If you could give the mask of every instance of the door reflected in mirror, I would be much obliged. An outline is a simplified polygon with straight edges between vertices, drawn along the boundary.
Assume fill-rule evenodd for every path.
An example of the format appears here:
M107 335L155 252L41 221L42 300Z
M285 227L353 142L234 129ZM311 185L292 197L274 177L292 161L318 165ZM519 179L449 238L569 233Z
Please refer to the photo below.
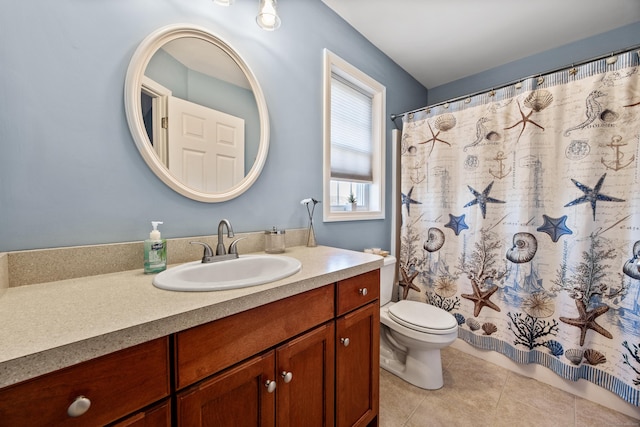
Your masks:
M263 96L257 81L247 66L231 47L207 31L199 27L171 26L159 30L145 39L132 59L125 84L125 106L132 135L143 157L158 177L175 190L186 196L197 200L213 202L227 200L244 192L257 178L265 161L268 145L268 117Z

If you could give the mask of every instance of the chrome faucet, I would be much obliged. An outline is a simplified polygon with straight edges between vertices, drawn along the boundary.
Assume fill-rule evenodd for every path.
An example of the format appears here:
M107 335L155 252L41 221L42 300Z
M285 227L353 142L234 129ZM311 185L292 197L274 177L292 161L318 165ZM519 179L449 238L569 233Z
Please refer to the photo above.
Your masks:
M223 236L224 228L226 225L227 231L227 237L231 238L235 236L230 222L226 219L222 219L218 225L218 232L217 230L218 239L216 251L216 256L226 255L225 247L223 241Z
M209 263L238 258L237 242L247 237L242 237L231 242L228 253L225 249L223 238L224 229L226 226L227 232L227 236L230 238L234 237L234 233L231 224L226 218L220 221L218 228L218 241L215 255L213 255L213 250L207 243L194 241L188 243L202 245L204 248L204 252L202 260L202 263Z

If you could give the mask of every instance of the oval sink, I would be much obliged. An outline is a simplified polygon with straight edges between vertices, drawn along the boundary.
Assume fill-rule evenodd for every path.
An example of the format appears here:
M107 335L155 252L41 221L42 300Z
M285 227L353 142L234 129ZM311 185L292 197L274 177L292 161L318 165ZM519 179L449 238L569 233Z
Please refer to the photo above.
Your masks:
M298 272L301 268L301 262L294 258L280 255L242 255L235 259L204 264L199 261L192 262L171 268L154 276L153 285L161 289L177 291L209 291L233 289L254 286L271 282L285 278Z

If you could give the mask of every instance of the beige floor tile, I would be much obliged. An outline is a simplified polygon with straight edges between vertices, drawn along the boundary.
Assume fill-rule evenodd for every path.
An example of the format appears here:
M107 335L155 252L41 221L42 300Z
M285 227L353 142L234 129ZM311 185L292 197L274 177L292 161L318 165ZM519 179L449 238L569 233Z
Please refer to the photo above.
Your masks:
M380 404L379 425L386 427L398 427L403 426L406 421L415 410L424 398L424 391L407 383L398 377L380 368Z
M438 396L432 395L425 398L414 413L410 417L406 425L408 427L438 427L443 426L450 427L454 427L458 426L463 427L487 427L492 426L492 421L495 413L493 409L488 407L478 408L475 404L459 398L445 398Z
M516 426L521 427L594 427L632 426L640 427L640 421L535 380L512 372L501 367L452 348L445 348L442 352L444 387L438 390L422 390L381 369L380 411L379 426L384 427L437 427L441 426L482 427Z
M533 408L537 411L542 411L555 414L561 414L563 423L558 425L575 425L575 396L571 394L534 379L510 372L506 382L503 394L500 400L505 405L514 405L520 407L523 405L527 405Z
M492 425L494 427L510 427L514 426L523 427L571 427L575 426L574 408L563 412L550 411L545 408L531 406L517 399L500 399Z
M640 420L635 419L592 402L581 398L576 398L576 425L580 427L622 426L640 426ZM639 410L639 417L640 415L640 408Z
M458 350L451 347L445 347L445 348L441 350L441 356L442 364L443 368L449 367L462 352Z
M466 354L459 351L455 358L449 366L443 370L445 385L438 393L450 398L456 398L463 400L477 408L490 408L495 409L505 384L509 371L496 365Z

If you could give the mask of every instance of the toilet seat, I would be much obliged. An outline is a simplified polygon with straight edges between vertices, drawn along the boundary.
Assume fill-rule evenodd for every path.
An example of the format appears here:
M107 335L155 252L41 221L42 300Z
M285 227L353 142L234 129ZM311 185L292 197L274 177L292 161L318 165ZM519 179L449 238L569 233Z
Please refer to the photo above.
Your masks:
M458 327L455 317L446 311L442 309L429 304L415 301L402 300L390 306L388 312L390 318L399 324L416 331L432 334L449 334L454 329Z

